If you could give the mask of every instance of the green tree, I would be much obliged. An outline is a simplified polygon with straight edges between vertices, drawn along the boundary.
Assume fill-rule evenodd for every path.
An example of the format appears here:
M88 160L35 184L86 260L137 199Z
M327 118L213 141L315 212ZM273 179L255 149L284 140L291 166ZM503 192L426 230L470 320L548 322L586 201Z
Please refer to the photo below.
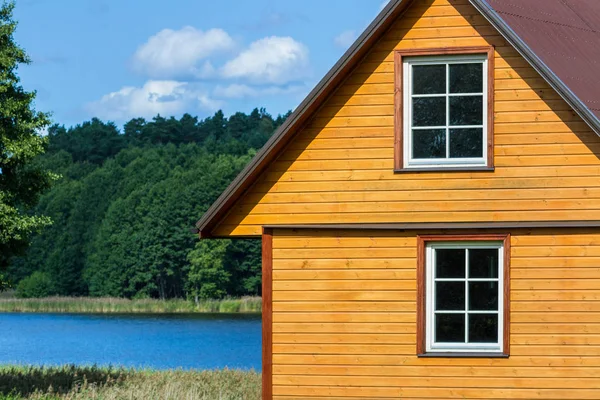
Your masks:
M156 297L160 298L183 297L187 275L187 254L192 250L197 239L190 231L198 215L202 214L241 168L248 162L249 156L237 157L226 155L217 156L196 145L190 144L179 146L172 145L148 147L142 151L131 149L119 154L116 161L131 160L125 167L119 189L102 219L87 257L85 277L92 295L106 295L132 297ZM132 159L128 155L133 152L138 156Z
M261 250L261 241L254 239L239 239L233 240L227 251L224 261L226 266L232 277L229 285L227 289L229 295L237 296L252 295L256 296L261 294L262 271Z
M28 277L20 281L17 287L16 292L17 297L24 298L37 298L46 297L55 294L52 281L47 273L37 271Z
M20 64L29 64L30 60L22 48L16 44L13 37L17 24L12 18L14 3L10 2L2 5L0 9L0 271L4 270L13 256L23 251L27 244L31 233L37 231L50 224L50 219L44 216L27 213L27 209L36 203L41 192L48 188L51 181L52 175L42 169L38 163L34 162L35 157L44 152L46 141L39 132L49 125L49 115L34 110L35 92L26 92L20 84L17 69Z
M193 298L197 303L199 299L219 299L227 296L227 288L231 275L226 269L224 263L225 255L228 248L231 244L231 240L217 240L213 241L199 241L196 245L195 249L189 253L188 260L190 264L189 269L188 281L186 286L188 297Z
M49 128L49 147L46 153L36 158L35 164L62 176L29 213L50 216L55 223L33 237L26 256L13 258L7 274L16 283L39 271L50 279L53 294L167 298L188 296L187 287L190 264L187 258L199 239L189 231L199 216L206 210L269 137L284 120L282 115L275 119L264 110L257 108L249 114L237 113L227 118L220 112L202 120L187 114L179 118L158 116L149 120L137 118L125 123L122 134L114 124L94 119L70 128L54 125ZM222 264L229 278L219 289L232 296L261 294L260 241L232 240L222 257Z
M80 125L67 129L61 126L53 125L48 131L50 142L50 151L63 150L71 154L74 161L85 161L94 164L101 164L107 159L114 156L121 150L126 147L128 138L121 134L113 122L105 123L94 117L91 121L87 121Z

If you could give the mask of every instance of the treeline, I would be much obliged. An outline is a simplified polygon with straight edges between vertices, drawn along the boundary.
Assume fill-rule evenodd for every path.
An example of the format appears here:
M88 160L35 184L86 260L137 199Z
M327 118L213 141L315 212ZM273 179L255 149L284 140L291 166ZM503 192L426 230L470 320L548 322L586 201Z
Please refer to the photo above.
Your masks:
M260 244L251 240L200 241L190 230L199 218L287 116L272 117L262 109L255 109L251 114L238 113L226 118L220 110L214 116L201 120L186 114L181 119L157 117L150 121L138 118L125 123L122 133L114 124L95 119L71 128L56 125L49 128L49 150L35 162L62 177L43 195L34 211L52 218L53 224L35 237L25 256L13 259L7 275L21 297L66 296L110 296L132 298L221 298L225 296L260 295L261 281Z

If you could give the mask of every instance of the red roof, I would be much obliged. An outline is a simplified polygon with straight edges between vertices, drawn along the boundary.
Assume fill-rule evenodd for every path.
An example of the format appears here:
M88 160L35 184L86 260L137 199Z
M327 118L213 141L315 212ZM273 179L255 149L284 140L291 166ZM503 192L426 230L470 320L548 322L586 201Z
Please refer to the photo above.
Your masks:
M595 116L600 119L600 0L481 0L477 2L486 3L524 43Z

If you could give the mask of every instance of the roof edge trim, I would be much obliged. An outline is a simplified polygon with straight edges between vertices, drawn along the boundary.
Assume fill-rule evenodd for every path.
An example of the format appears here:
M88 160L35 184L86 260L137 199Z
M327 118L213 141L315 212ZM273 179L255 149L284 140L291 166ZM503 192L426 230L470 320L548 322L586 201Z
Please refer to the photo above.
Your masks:
M600 136L600 121L596 116L549 67L542 60L501 17L487 2L487 0L469 0L471 3L500 33L531 65L548 83L575 111L590 127L596 134Z
M410 231L417 230L456 230L523 229L581 228L600 229L600 221L570 220L560 220L558 221L513 221L501 222L497 221L483 222L414 223L382 223L362 224L358 223L342 224L321 224L289 225L285 224L279 225L265 225L264 228L273 229L306 230L402 230Z
M204 214L196 224L197 231L202 239L212 237L211 231L214 227L224 216L224 212L238 196L246 190L244 186L247 180L260 169L262 165L272 154L295 130L303 121L316 103L330 92L342 73L353 66L356 57L364 50L365 45L382 34L393 16L402 12L402 6L409 6L414 0L390 0L376 18L357 39L295 110L273 135L249 163Z

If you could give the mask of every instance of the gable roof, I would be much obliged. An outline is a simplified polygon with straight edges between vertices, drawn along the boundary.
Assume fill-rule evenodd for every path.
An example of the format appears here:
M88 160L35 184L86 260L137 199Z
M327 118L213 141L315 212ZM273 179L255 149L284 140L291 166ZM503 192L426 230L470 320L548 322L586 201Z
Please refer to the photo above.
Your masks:
M600 36L593 26L600 26L600 0L469 0L473 5L561 96L599 136L600 134L600 82L597 73L600 62ZM262 148L195 225L201 238L211 237L211 231L279 153L368 51L373 43L377 41L414 0L391 0L377 17Z
M600 135L600 58L600 1L596 0L469 0L489 21L531 64L597 133Z

